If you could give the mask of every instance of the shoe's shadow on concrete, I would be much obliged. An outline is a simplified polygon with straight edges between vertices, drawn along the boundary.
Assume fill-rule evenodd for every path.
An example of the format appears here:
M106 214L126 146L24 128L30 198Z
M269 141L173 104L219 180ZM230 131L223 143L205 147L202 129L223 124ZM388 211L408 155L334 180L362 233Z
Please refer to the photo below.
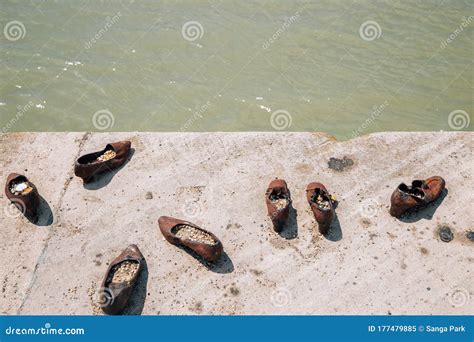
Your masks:
M207 261L191 249L185 246L175 246L183 250L189 254L198 261L209 270L216 273L225 274L232 273L234 270L234 266L232 260L224 250L221 256L218 260L212 263Z
M144 261L144 266L138 277L137 282L128 303L127 307L123 310L123 315L141 315L143 310L147 294L148 269L147 264L145 259Z
M226 252L223 252L221 258L214 263L209 263L205 261L205 266L211 271L216 273L225 274L230 273L234 271L234 266L232 261Z
M88 190L97 190L102 188L108 185L111 181L115 175L116 173L120 172L120 170L126 166L132 158L135 152L135 148L131 148L130 151L129 155L125 162L119 167L117 168L92 177L92 179L88 182L83 184L84 188Z
M298 231L297 216L298 214L296 209L294 209L291 203L289 209L289 214L287 223L281 232L278 233L279 235L287 240L291 240L297 238L298 236Z
M327 233L328 234L323 235L327 240L331 241L336 242L341 240L343 236L342 231L338 217L336 213L333 221Z
M433 218L434 214L439 206L441 205L448 193L448 189L446 187L437 199L431 203L425 206L408 210L399 220L406 223L411 223L416 222L422 219L430 220Z
M53 223L53 219L54 217L51 208L46 200L40 195L39 196L39 201L38 216L37 218L33 218L26 215L25 216L29 221L37 226L48 226L52 224Z

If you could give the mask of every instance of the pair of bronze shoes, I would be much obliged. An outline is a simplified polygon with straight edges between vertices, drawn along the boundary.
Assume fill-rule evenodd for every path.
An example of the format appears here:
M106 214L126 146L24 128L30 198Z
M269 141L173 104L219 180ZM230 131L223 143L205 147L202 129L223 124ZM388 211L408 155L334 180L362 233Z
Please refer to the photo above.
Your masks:
M265 194L267 210L272 222L275 232L281 232L286 224L288 219L291 203L291 196L286 181L282 179L276 179L271 181ZM321 234L327 234L335 216L335 206L336 202L323 184L316 182L311 182L306 189L306 195L308 203L318 224L318 228Z
M395 217L399 218L409 210L422 207L434 201L440 197L445 188L445 180L439 176L435 176L422 180L413 180L410 186L403 183L401 183L392 194L391 201L390 214Z
M102 309L106 314L115 315L120 314L126 307L136 284L140 273L144 267L145 259L137 246L133 244L127 247L121 254L112 261L107 270L98 294L99 294L98 302ZM203 229L192 223L182 220L165 216L161 216L158 221L161 232L167 241L176 246L183 246L188 248L208 262L215 262L220 258L223 252L223 246L221 242L215 235L208 231Z
M120 142L109 143L103 150L83 155L76 160L74 167L74 171L75 175L83 179L84 183L89 183L93 181L94 177L104 173L118 168L124 164L130 155L131 149L131 141L118 141Z

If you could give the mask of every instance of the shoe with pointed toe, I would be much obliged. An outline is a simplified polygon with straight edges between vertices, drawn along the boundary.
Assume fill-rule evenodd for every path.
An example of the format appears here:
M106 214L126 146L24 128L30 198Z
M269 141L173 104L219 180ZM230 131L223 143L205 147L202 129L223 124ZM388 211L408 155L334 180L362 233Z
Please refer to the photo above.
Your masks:
M335 216L334 201L332 197L328 192L326 188L323 184L317 182L309 183L306 189L306 195L308 203L318 224L319 232L324 235L327 234Z
M88 183L92 181L94 176L116 169L123 165L126 161L130 154L131 148L131 141L121 141L107 144L103 150L87 154L82 156L76 160L74 169L75 175L83 179L84 183Z
M273 229L277 232L281 232L286 224L288 219L290 206L291 202L291 198L289 190L286 181L282 179L276 179L271 181L265 193L265 201L268 213L273 225Z
M33 222L37 222L39 217L40 196L36 187L33 183L29 181L27 177L23 175L15 173L11 173L7 178L5 186L5 193L7 198L29 219Z
M439 176L434 176L423 180L416 180L412 181L411 185L406 185L405 183L401 183L393 192L391 198L390 214L395 217L400 218L407 210L424 206L434 201L439 198L445 188L445 180Z
M134 288L137 282L138 277L144 266L144 258L138 247L133 244L127 247L121 254L112 261L105 274L99 294L99 304L105 313L111 315L118 315L124 310L128 303Z
M161 232L167 241L172 244L178 246L184 246L190 249L205 260L212 263L218 260L221 256L223 252L223 246L220 240L212 233L190 222L171 217L161 216L158 221L159 227Z

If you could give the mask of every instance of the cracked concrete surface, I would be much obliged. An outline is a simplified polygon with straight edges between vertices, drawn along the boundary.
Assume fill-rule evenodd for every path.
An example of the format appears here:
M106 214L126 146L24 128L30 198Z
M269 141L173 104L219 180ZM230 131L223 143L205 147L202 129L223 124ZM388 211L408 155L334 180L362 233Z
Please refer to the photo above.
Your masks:
M91 295L100 283L109 262L130 243L137 243L148 263L126 314L405 314L471 314L474 308L472 274L474 243L466 237L467 231L474 231L471 204L473 191L472 133L377 133L341 143L324 134L296 133L12 133L0 136L0 174L4 180L10 172L24 173L33 181L48 204L38 226L19 216L4 195L0 194L1 282L0 310L5 314L96 314ZM215 233L223 242L226 255L215 267L207 267L185 252L163 241L156 222L161 214L187 219ZM413 216L400 220L390 217L388 211L390 194L400 182L439 174L447 180L447 191L443 198ZM81 154L102 149L106 143L129 138L135 150L131 160L115 174L108 174L86 188L73 173L73 161ZM280 235L274 233L266 216L263 194L270 180L275 177L285 178L291 190L295 212L286 230ZM322 181L338 199L337 219L328 237L320 237L305 200L304 187L311 181ZM440 241L436 231L442 226L449 226L454 231L454 240L448 243Z

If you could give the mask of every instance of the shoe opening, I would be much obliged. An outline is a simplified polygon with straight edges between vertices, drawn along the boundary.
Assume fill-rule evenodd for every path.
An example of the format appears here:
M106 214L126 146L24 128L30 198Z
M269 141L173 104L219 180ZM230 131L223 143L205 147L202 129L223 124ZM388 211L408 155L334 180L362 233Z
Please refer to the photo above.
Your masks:
M331 200L327 193L323 190L317 187L311 197L311 201L316 204L317 207L321 210L329 210L331 206L330 205Z
M192 226L184 224L179 224L171 229L171 233L175 235L178 239L187 240L194 242L201 243L209 245L213 245L217 244L217 242L212 235L202 230Z
M270 201L277 207L277 210L281 210L288 206L289 202L289 197L288 193L283 192L282 189L273 189L269 196Z
M104 150L97 152L91 153L83 156L78 159L78 163L81 164L93 164L106 161L112 159L116 156L116 152L114 150L111 145L107 145L107 146Z
M136 274L138 270L139 266L139 262L135 260L125 260L112 267L107 279L106 284L107 287L112 284L128 284L132 281Z
M407 185L403 183L398 186L399 191L401 191L401 192L414 197L422 199L424 196L424 192L419 188L421 187L415 187L413 184L420 184L420 186L423 184L422 181L413 181L412 185L413 186L407 186Z
M10 182L8 187L10 192L14 195L19 195L23 196L28 194L33 191L33 185L29 182L28 181L25 176L20 175L12 180Z

